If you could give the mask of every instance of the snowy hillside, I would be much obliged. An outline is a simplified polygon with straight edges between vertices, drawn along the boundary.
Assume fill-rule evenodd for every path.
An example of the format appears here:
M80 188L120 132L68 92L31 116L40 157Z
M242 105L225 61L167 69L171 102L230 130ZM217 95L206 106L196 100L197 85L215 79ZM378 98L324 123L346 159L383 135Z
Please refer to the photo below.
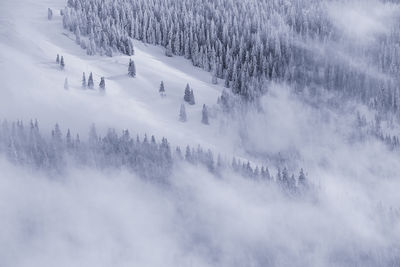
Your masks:
M400 142L399 31L400 7L397 1L375 0L362 1L288 0L269 1L207 0L201 1L181 0L104 0L1 0L0 5L0 233L0 266L361 266L398 266L400 245ZM87 88L90 73L93 77L93 89ZM162 81L166 93L158 92ZM103 77L105 86L103 91L99 85ZM56 56L66 65L56 62Z

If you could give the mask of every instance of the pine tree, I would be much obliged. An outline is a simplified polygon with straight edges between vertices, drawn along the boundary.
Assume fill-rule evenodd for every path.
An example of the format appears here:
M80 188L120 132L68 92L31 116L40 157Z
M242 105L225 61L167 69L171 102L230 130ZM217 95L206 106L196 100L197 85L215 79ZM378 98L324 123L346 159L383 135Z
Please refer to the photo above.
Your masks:
M214 63L212 71L212 84L218 84L218 80L217 73L216 65Z
M187 117L185 108L185 104L183 103L182 103L180 108L179 119L181 122L185 122L187 121Z
M88 87L89 89L93 89L94 88L94 84L92 72L90 72L88 80Z
M48 8L48 20L52 20L53 17L53 13L52 9Z
M136 69L134 61L131 59L130 58L128 69L128 75L131 77L136 77Z
M195 105L195 100L193 90L190 90L190 99L189 104L191 105Z
M63 56L61 56L60 65L61 69L63 70L65 68L65 64Z
M82 88L85 89L87 88L86 77L85 72L83 72L82 79Z
M76 42L79 46L81 42L81 35L79 27L77 25L75 32L75 36Z
M298 181L298 185L301 186L305 187L306 185L307 184L305 175L303 169L301 169L299 174Z
M209 123L208 114L208 110L205 104L203 104L202 114L202 118L201 122L206 125L210 124Z
M64 85L64 89L67 90L69 89L68 79L66 78L65 77Z
M167 57L171 57L173 56L172 51L172 44L171 40L170 40L166 48L165 54Z
M101 77L101 80L99 85L100 91L104 92L105 90L105 81L104 77Z
M184 92L184 101L189 103L191 100L191 92L189 84L187 84Z
M160 85L159 92L161 96L165 96L165 90L163 81L161 81Z

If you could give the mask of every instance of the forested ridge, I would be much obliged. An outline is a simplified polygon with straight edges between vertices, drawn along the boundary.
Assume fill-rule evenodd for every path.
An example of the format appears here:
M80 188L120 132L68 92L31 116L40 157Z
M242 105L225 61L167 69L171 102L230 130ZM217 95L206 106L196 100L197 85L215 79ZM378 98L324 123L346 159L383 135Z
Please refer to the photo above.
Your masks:
M369 45L351 41L330 22L326 6L330 3L322 0L287 0L266 1L204 0L200 1L184 0L116 0L112 1L90 0L68 0L68 7L63 12L64 27L76 33L79 43L81 35L89 38L82 44L89 54L105 53L112 56L112 51L118 51L131 56L134 52L132 38L148 43L165 47L167 56L178 55L191 60L194 65L211 72L213 82L217 82L217 77L223 79L225 87L231 88L232 92L250 100L256 98L266 92L270 82L283 82L293 85L297 92L307 90L313 93L323 90L332 91L340 95L357 99L380 111L389 111L397 113L399 96L400 40L399 20L393 25L388 25L388 31L378 34L376 43ZM364 65L361 69L355 62L360 62ZM389 5L391 1L384 1Z
M281 188L290 193L298 193L305 190L308 186L308 180L302 168L298 175L290 174L287 168L278 168L276 175L271 175L267 166L255 166L249 162L234 158L230 162L220 156L215 159L212 151L204 149L200 146L196 148L188 146L183 152L179 146L172 150L167 138L162 138L161 142L157 142L154 136L132 137L127 129L118 134L114 129L109 129L103 137L98 134L95 125L90 126L89 135L87 141L81 139L79 134L72 134L69 128L64 135L57 123L49 135L41 135L38 120L30 122L28 126L24 126L22 121L11 122L3 121L0 128L0 153L15 164L21 165L48 172L53 175L63 174L70 166L91 167L102 170L109 169L119 169L124 168L133 172L146 179L163 182L171 175L174 164L182 162L203 166L211 173L217 176L224 170L230 170L244 177L265 182L276 182Z

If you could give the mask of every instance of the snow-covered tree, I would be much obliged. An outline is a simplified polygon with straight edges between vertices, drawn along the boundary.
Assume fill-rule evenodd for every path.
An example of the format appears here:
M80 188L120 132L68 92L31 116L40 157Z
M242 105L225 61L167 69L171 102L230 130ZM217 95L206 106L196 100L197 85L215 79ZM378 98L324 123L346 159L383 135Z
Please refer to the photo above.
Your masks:
M134 61L131 59L130 58L128 69L128 75L131 77L136 77L136 69Z
M202 112L202 118L201 122L204 124L208 125L209 124L208 111L207 107L204 103L203 105Z
M48 20L52 20L53 16L53 12L51 8L48 8Z
M180 107L179 118L179 119L181 122L185 122L187 121L187 117L186 112L185 105L183 102Z
M189 104L191 105L195 105L195 99L194 94L192 88L190 91L190 97Z
M60 66L62 70L66 67L65 66L64 58L62 55L60 61Z
M89 89L93 89L94 87L94 82L92 72L90 72L88 80L88 87Z
M172 48L171 39L168 43L167 48L166 46L165 55L168 57L172 57L173 55Z
M66 78L65 77L64 85L64 89L67 90L69 89L68 79Z
M101 77L101 80L99 84L99 88L101 92L104 92L106 88L105 85L105 81L104 77Z
M82 79L81 83L82 81L82 89L86 89L87 87L86 77L85 72L83 72Z
M185 100L188 104L191 100L191 90L189 84L187 84L185 88L184 95L184 102Z
M161 96L165 96L166 94L165 95L165 90L163 81L161 81L159 89L159 92Z

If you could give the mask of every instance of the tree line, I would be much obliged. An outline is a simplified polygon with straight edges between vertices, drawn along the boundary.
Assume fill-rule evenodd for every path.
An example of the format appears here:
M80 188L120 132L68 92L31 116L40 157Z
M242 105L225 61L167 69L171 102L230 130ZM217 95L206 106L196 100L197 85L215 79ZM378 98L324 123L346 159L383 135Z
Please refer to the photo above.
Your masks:
M306 188L308 183L302 169L298 175L290 174L286 168L279 169L275 176L271 175L269 169L264 166L255 166L250 163L233 158L232 162L227 162L219 154L215 160L212 150L203 149L200 145L196 148L187 146L184 152L177 146L174 151L165 137L158 142L154 136L132 137L128 130L124 130L119 134L113 129L109 129L105 135L101 137L93 124L90 128L87 141L81 139L79 134L73 134L68 128L65 134L57 123L49 135L44 135L40 132L38 120L31 121L26 127L22 121L10 122L3 120L0 129L0 154L5 155L7 159L15 164L22 165L41 170L48 171L54 174L63 174L69 166L93 167L101 170L108 169L126 168L144 178L164 181L172 172L174 164L184 162L205 167L216 176L225 170L231 170L247 178L272 182L276 182L284 188L294 192L299 188Z

